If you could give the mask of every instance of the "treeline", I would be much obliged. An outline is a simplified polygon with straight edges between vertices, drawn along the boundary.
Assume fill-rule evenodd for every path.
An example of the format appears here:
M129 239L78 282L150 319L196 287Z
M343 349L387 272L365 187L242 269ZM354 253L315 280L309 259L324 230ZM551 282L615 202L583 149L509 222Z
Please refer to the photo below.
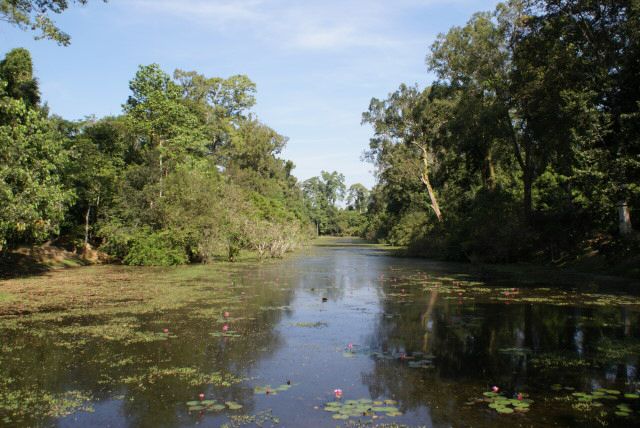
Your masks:
M377 168L378 182L372 192L366 237L408 246L414 253L456 259L508 261L536 258L559 260L587 249L638 254L638 242L631 221L640 206L640 3L634 0L512 0L498 5L492 13L477 13L463 27L453 27L434 42L427 57L428 69L438 77L426 90L403 84L385 100L373 99L362 121L372 125L375 133L366 156Z
M255 102L256 85L245 76L238 75L226 79L178 70L171 77L157 65L141 66L130 83L131 94L125 102L121 116L72 122L51 115L42 103L29 52L24 49L13 49L0 63L0 255L18 246L51 240L81 252L96 248L130 265L164 265L209 261L221 256L233 261L242 249L254 250L261 257L280 257L314 233L301 188L292 174L293 164L277 157L288 140L256 119L249 111Z
M357 182L347 189L344 175L335 171L330 173L326 171L321 171L321 175L306 180L301 184L308 212L312 221L315 226L317 235L350 236L360 236L365 233L367 221L366 211L369 201L370 192L365 186ZM343 206L339 206L343 202L347 203Z

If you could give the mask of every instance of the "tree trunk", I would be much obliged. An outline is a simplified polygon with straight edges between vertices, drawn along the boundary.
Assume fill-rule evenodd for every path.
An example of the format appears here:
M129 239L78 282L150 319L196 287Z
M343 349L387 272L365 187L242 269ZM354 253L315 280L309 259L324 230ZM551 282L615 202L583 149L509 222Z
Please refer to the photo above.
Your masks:
M629 207L627 201L621 200L618 204L619 228L620 234L624 236L631 234L633 230L631 220Z
M532 189L534 176L534 172L531 157L531 144L525 144L525 145L523 176L523 189L524 193L523 198L523 203L524 217L527 223L531 224L532 218Z
M484 164L484 178L486 187L490 190L495 190L496 185L495 172L495 168L491 152L492 151L488 150L485 157Z
M523 177L523 191L524 189L523 203L524 219L529 223L531 222L532 214L532 175L529 167L527 167L524 172Z
M159 157L160 174L159 185L160 183L159 197L162 198L163 196L163 182L164 174L163 161L163 157L161 153L160 152ZM162 146L161 144L160 147Z
M85 225L84 246L84 250L86 251L88 245L89 235L89 231L90 227L89 223L91 210L91 205L89 205L86 212L85 219Z
M415 143L422 151L423 170L420 176L421 180L427 188L432 208L439 222L442 222L443 220L442 214L434 191L430 181L428 172L429 170L428 157L428 153L426 147L421 145L417 143Z

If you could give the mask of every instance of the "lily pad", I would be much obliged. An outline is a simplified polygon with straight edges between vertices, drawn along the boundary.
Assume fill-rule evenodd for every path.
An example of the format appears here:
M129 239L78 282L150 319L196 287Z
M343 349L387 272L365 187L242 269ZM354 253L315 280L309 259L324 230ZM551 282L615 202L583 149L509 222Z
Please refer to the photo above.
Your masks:
M237 410L242 408L244 406L234 401L228 401L224 403L226 404L226 406L231 410Z

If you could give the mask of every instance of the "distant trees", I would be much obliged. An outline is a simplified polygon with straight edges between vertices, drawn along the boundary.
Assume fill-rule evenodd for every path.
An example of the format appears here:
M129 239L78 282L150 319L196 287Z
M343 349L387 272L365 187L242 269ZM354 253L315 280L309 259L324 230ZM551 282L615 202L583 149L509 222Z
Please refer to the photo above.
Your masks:
M457 258L482 258L486 260L511 260L529 256L534 250L555 258L576 248L577 243L616 232L629 235L633 213L640 202L640 148L637 131L640 121L638 78L640 8L634 1L513 0L499 5L493 13L477 13L464 25L437 36L426 62L438 79L424 90L402 85L385 100L373 99L362 120L375 128L367 158L377 166L379 181L371 196L368 236L413 246L415 251Z
M347 202L349 208L358 212L359 213L364 213L367 209L369 202L370 191L363 185L359 183L355 183L349 187L348 191Z
M321 175L307 180L302 183L302 188L311 218L316 225L317 233L323 235L357 236L363 233L365 220L364 213L367 207L369 192L362 184L357 183L351 186L347 192L344 175L335 171L330 173L326 171L321 171ZM347 209L341 208L338 204L343 201L346 196L348 205Z

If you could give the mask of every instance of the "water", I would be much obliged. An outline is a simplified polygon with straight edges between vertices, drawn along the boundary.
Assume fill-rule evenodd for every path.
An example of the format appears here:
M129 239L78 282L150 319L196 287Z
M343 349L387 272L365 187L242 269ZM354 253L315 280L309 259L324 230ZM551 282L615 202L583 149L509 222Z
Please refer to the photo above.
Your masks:
M632 426L640 423L640 400L633 395L640 387L638 364L640 356L640 301L628 284L609 284L581 276L555 279L554 289L533 274L509 275L473 271L467 266L392 257L384 249L345 239L331 240L282 262L222 268L214 266L145 271L144 281L165 281L178 291L152 306L131 304L4 318L0 323L2 338L0 401L0 423L9 426L110 427L251 426L312 427L363 426L391 424L432 427L471 426ZM335 420L338 408L325 409L326 403L335 401L335 389L343 391L339 401L369 399L380 403L353 405L366 414ZM500 414L488 404L495 397L486 397L495 385L506 398L528 403L512 414ZM189 409L202 393L205 400L242 405L240 409ZM141 271L120 267L129 282ZM271 385L270 394L256 394L254 389ZM273 394L274 388L289 383L288 390Z

